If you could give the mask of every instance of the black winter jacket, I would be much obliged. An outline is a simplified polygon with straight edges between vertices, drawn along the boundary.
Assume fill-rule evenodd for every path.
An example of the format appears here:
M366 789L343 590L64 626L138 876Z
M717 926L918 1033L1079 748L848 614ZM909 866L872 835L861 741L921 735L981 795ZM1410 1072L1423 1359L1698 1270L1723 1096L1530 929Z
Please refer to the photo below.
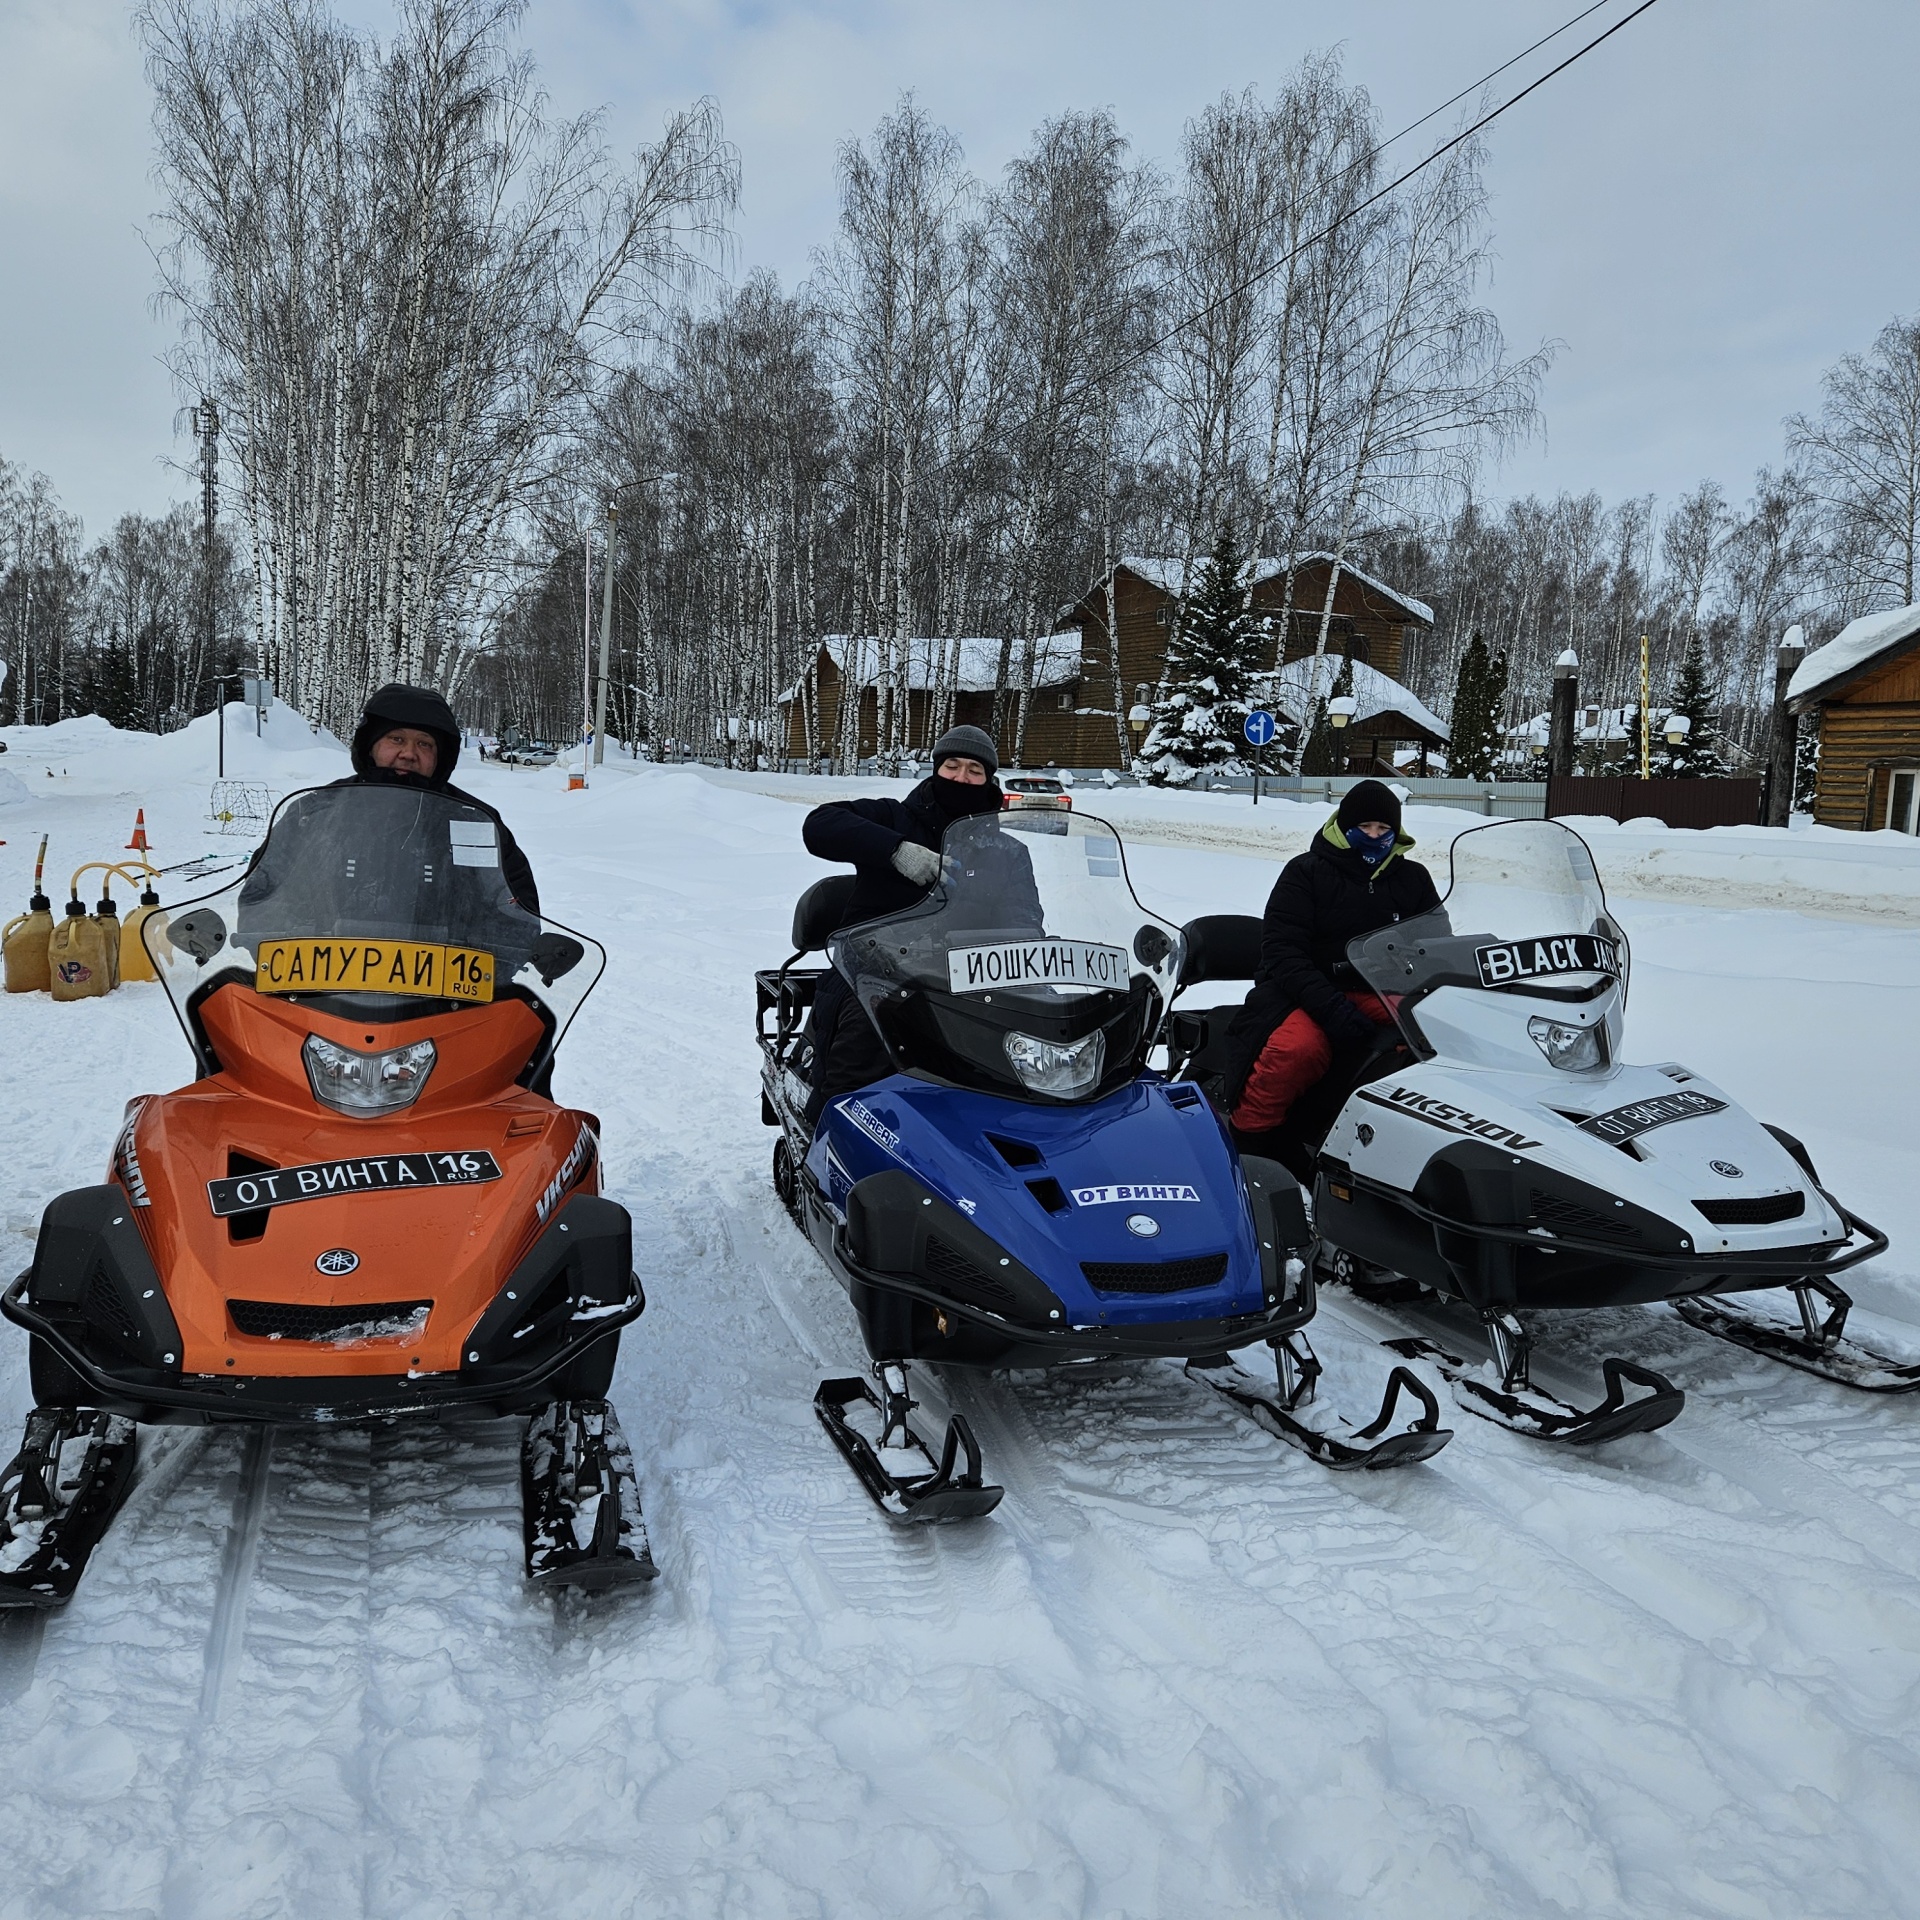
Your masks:
M826 803L810 811L803 826L803 843L817 858L855 865L857 882L839 925L851 926L914 906L927 892L893 868L892 855L904 839L937 851L954 816L938 806L937 774L920 782L904 800L876 797ZM1019 870L1008 878L1032 909L1016 916L1015 924L1039 922L1039 905L1025 848L1014 845L1007 851L1019 861ZM984 809L989 815L1000 806L998 786L966 789L971 794L992 795Z
M1414 842L1403 833L1385 863L1371 871L1331 819L1306 851L1285 865L1265 909L1259 970L1254 986L1228 1028L1226 1090L1229 1106L1237 1101L1268 1037L1296 1010L1307 1012L1337 1048L1369 1041L1376 1029L1345 997L1345 990L1364 986L1345 958L1347 945L1355 937L1432 910L1441 900L1427 868L1404 856Z
M454 786L443 778L423 780L418 776L374 768L331 783L334 787L363 784L386 784L429 788L491 817L498 830L502 874L515 901L533 915L540 912L537 889L530 865L498 811L490 804Z

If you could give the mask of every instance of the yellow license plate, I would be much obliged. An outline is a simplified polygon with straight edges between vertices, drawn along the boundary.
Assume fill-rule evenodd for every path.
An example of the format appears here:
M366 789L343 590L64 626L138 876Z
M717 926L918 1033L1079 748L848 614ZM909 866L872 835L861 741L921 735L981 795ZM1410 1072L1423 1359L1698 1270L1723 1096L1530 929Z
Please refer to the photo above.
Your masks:
M375 992L490 1003L494 994L494 959L487 951L454 946L389 940L300 940L264 940L256 947L256 989L262 993Z

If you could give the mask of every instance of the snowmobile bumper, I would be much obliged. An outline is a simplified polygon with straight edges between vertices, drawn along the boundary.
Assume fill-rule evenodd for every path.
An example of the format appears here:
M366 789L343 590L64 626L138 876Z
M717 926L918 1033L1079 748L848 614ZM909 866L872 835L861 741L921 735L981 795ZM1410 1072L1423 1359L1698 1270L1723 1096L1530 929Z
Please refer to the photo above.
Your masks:
M1583 1186L1555 1198L1592 1216L1611 1236L1556 1222L1549 1235L1523 1222L1531 1208L1521 1200L1520 1179L1535 1205L1545 1181L1531 1166L1510 1175L1511 1156L1489 1156L1489 1166L1467 1165L1463 1154L1455 1162L1463 1177L1451 1182L1468 1206L1436 1204L1436 1196L1386 1187L1323 1160L1316 1184L1314 1221L1325 1243L1486 1309L1577 1308L1653 1303L1695 1295L1753 1291L1842 1272L1886 1251L1889 1237L1821 1190L1848 1230L1844 1242L1709 1253L1694 1250L1682 1229L1657 1214Z
M811 1237L840 1274L864 1319L905 1309L913 1314L912 1356L938 1362L1009 1369L1042 1368L1097 1359L1192 1358L1278 1339L1311 1320L1316 1304L1313 1279L1298 1265L1290 1275L1283 1251L1263 1246L1263 1290L1269 1303L1260 1310L1231 1316L1101 1325L1071 1324L1059 1295L975 1224L904 1171L868 1176L850 1195L846 1225L833 1218L810 1180L801 1181ZM970 1272L999 1296L992 1306L959 1290Z
M47 1210L33 1264L0 1297L0 1312L46 1345L77 1379L85 1404L147 1424L344 1422L455 1411L499 1415L527 1413L569 1393L576 1371L602 1371L588 1356L644 1311L645 1296L631 1265L631 1223L623 1207L596 1195L576 1193L556 1213L463 1342L459 1372L374 1374L186 1374L170 1361L182 1347L163 1287L122 1189L107 1185L61 1195Z

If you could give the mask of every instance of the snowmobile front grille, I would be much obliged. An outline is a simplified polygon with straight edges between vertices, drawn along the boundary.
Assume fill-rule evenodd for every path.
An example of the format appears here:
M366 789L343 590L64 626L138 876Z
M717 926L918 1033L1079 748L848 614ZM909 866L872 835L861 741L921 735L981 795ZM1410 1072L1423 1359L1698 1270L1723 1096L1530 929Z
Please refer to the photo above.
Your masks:
M1717 1225L1767 1225L1799 1217L1805 1213L1806 1199L1803 1192L1795 1192L1755 1197L1719 1197L1695 1200L1694 1206L1708 1220Z
M416 1335L422 1330L433 1302L427 1300L319 1306L230 1299L227 1307L237 1330L248 1337L322 1342Z
M1531 1204L1534 1221L1552 1231L1572 1235L1595 1235L1612 1240L1625 1241L1639 1238L1639 1228L1629 1221L1608 1217L1575 1201L1537 1189L1531 1192Z
M926 1274L933 1283L955 1294L1003 1311L1012 1309L1016 1304L1012 1291L939 1236L930 1233L926 1239L924 1262Z
M1224 1252L1156 1263L1082 1262L1082 1273L1097 1292L1121 1294L1152 1295L1173 1293L1217 1285L1226 1273L1229 1255Z

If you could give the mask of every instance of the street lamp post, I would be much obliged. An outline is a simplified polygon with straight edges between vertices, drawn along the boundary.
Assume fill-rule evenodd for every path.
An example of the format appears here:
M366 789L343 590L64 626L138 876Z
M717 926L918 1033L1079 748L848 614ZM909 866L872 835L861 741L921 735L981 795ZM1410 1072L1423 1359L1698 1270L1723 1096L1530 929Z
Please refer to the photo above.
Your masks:
M607 717L609 664L614 575L614 541L617 519L617 504L611 499L607 505L600 635L598 692L594 732L593 763L597 765L603 764Z

